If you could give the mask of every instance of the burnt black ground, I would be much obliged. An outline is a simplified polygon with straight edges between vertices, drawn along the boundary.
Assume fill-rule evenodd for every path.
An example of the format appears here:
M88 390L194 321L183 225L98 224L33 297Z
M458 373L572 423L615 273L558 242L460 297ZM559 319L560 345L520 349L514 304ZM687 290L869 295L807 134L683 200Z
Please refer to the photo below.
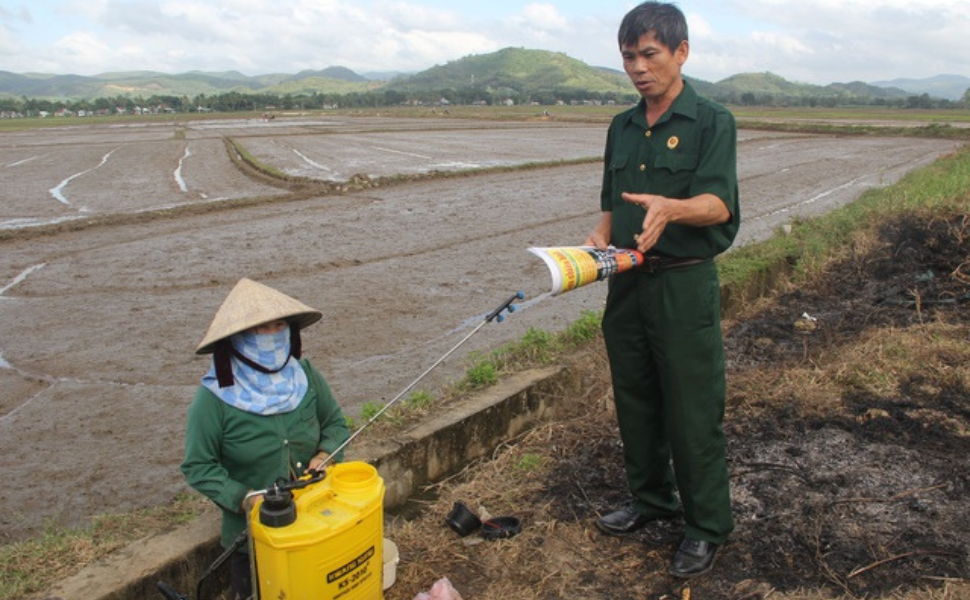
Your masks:
M715 571L690 583L695 598L762 598L767 591L819 590L856 597L880 597L970 576L968 553L970 517L970 388L935 377L948 359L944 352L934 369L917 370L885 397L848 388L826 408L806 407L811 390L774 388L761 399L748 386L740 397L734 383L761 377L767 383L780 381L764 375L829 357L877 330L891 331L936 321L950 323L970 344L970 242L966 214L926 221L903 219L882 226L878 247L830 266L813 284L789 292L732 325L725 340L729 363L729 396L726 429L737 527L730 541L720 550ZM553 516L561 522L587 523L626 500L621 453L614 425L584 427L582 441L553 470L535 504L548 503ZM626 549L644 553L639 573L620 572L609 578L590 577L600 598L659 597L678 593L680 582L655 576L653 585L641 586L646 573L658 571L675 545L682 525L675 521L655 525L625 539ZM813 330L797 326L804 312L810 313ZM659 550L659 560L651 560L651 550Z

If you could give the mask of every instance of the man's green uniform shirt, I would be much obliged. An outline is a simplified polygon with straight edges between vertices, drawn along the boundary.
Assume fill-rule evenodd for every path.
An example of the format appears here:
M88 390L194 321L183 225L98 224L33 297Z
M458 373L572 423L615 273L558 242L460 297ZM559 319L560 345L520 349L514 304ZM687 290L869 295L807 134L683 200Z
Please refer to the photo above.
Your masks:
M639 234L646 213L642 207L623 201L622 192L653 194L675 199L686 199L705 193L714 194L725 204L732 216L728 223L700 228L674 224L668 225L654 249L658 254L680 258L712 258L729 247L737 233L740 221L736 165L737 133L733 115L722 106L697 95L693 88L685 81L684 88L671 107L652 127L647 126L645 101L615 117L609 129L604 157L604 178L601 196L601 210L612 213L612 244L618 247L636 248L635 235Z

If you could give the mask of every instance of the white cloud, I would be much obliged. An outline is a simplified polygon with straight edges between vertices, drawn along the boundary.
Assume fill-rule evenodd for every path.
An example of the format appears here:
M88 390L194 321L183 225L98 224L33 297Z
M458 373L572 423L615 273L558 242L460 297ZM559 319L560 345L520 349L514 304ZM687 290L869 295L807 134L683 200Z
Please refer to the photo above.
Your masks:
M713 35L715 30L705 17L699 13L686 12L685 16L688 23L688 36L692 42L695 38L705 38Z
M508 40L510 45L548 48L549 44L563 37L572 35L571 27L567 19L560 14L556 7L550 4L529 4L518 13L514 14L503 20L504 30L494 32Z
M768 32L754 31L751 35L751 40L755 47L768 54L787 60L809 56L813 53L812 48L794 36Z
M810 2L792 2L780 0L745 0L732 3L733 10L758 24L758 29L738 39L712 39L712 48L727 54L708 58L708 64L721 73L741 72L741 69L723 70L732 63L747 66L745 70L772 71L788 78L814 83L857 80L869 81L900 76L919 77L939 73L967 73L970 44L965 32L970 31L970 13L964 0L817 0Z
M622 16L637 0L606 5L575 0L539 1L523 4L502 0L467 5L437 0L91 0L20 0L23 4L0 7L0 63L4 70L88 74L122 70L149 69L169 72L238 70L251 75L345 66L356 71L414 71L461 58L513 46L559 51L596 66L620 67L615 33ZM968 74L970 15L965 0L765 0L692 0L687 10L692 50L686 73L713 81L738 73L771 71L792 80L819 83L860 79L866 81L942 73Z
M99 40L98 36L90 32L78 31L58 40L54 47L56 54L69 64L79 66L92 63L101 64L111 57L111 49L105 44Z
M395 2L376 5L375 16L384 20L395 29L451 32L452 31L469 29L470 25L460 13L452 9L444 9L403 2Z
M17 31L24 26L30 25L33 20L32 16L29 10L24 6L13 7L9 8L0 6L0 57L9 54L14 54L19 50L19 45Z
M537 4L528 4L519 14L512 17L512 22L520 27L526 28L533 31L539 31L547 33L568 34L571 28L567 19L561 15L555 6L551 4Z

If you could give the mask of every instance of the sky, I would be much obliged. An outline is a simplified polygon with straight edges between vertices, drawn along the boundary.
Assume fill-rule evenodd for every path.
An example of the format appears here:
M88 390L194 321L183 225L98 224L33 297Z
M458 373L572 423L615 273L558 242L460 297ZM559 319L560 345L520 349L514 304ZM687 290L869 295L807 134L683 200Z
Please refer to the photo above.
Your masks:
M615 34L621 18L637 2L610 0L537 2L500 0L111 0L2 0L0 7L0 72L88 75L137 70L171 73L237 71L250 76L341 66L359 73L416 72L465 57L512 47L558 51L594 66L621 68ZM970 2L963 0L680 0L675 2L687 16L691 51L683 73L712 83L738 73L771 72L791 81L818 84L857 81L872 82L946 74L970 76Z

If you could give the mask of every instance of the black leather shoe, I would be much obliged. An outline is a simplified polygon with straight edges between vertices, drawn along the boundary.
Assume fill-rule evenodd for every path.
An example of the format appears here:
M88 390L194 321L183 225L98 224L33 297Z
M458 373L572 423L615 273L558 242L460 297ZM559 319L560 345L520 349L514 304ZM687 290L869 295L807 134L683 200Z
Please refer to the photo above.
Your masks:
M631 505L630 505L603 516L596 520L596 524L599 529L605 533L612 535L619 535L634 532L642 528L652 520L641 513Z
M687 579L698 575L710 570L713 565L718 546L709 542L684 538L675 554L669 571L672 576Z

